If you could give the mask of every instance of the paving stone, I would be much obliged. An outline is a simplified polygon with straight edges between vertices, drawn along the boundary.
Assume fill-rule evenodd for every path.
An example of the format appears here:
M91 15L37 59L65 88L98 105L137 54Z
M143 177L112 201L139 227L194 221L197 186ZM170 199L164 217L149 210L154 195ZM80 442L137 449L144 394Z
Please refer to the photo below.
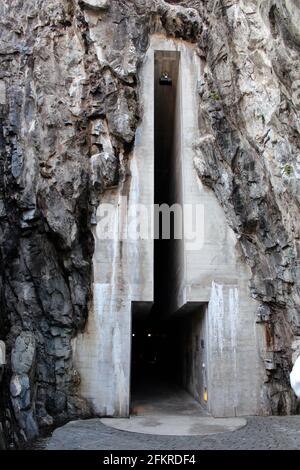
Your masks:
M290 416L286 417L247 417L248 425L236 431L223 433L207 436L158 436L120 431L104 425L99 419L71 422L62 427L55 430L50 438L43 441L43 447L49 450L158 450L162 449L169 450L267 450L293 450L300 449L300 416ZM41 448L41 444L38 440L32 448Z

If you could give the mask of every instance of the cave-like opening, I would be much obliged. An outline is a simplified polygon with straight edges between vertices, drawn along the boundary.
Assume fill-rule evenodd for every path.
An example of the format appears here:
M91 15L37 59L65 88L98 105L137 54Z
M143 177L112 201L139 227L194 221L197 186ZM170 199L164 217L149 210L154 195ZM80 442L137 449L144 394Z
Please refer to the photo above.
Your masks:
M131 400L131 414L161 413L174 414L193 411L202 414L207 407L207 380L206 319L204 306L197 304L188 306L189 311L185 311L183 315L173 316L166 320L152 320L148 317L142 317L139 303L135 303L132 332Z
M181 391L185 387L200 403L204 397L206 385L202 368L194 359L199 349L200 335L205 336L203 325L198 322L198 334L197 339L193 337L192 328L195 324L194 317L203 318L203 306L195 305L184 315L174 315L180 306L178 297L184 281L184 240L179 236L183 229L182 212L166 212L154 217L155 223L154 231L157 237L154 241L154 304L150 310L148 306L137 302L133 304L132 314L131 410L134 414L150 404L155 407L165 406L171 412L175 412L182 406ZM182 160L181 141L182 137L180 57L180 52L155 51L154 88L154 202L156 206L165 205L170 208L175 204L182 208ZM195 376L200 383L201 394L195 397ZM170 231L168 229L170 219Z

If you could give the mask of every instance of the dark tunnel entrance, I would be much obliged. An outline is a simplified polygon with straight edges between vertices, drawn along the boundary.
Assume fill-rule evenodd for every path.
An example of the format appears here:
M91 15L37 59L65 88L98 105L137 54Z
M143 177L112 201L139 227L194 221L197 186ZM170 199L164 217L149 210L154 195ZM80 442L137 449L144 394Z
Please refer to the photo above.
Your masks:
M150 318L143 320L137 316L133 318L132 341L131 414L141 414L151 411L155 412L180 413L191 410L191 402L196 401L192 405L193 411L205 414L207 406L207 371L205 309L203 305L196 305L189 306L189 311L185 311L183 315L172 317L168 320L159 322ZM138 303L134 306L135 314L139 311ZM186 392L190 395L189 399Z
M148 321L142 321L138 320L133 322L132 345L132 364L133 368L132 377L133 388L142 384L154 384L158 385L161 381L172 381L174 377L172 367L177 361L175 360L171 361L171 345L172 337L170 333L170 327L168 330L167 325L157 323L156 325Z
M179 350L174 347L174 332L166 325L152 324L148 322L135 321L133 325L132 350L132 393L131 414L137 414L141 411L147 410L148 406L152 408L161 404L161 401L168 397L170 399L174 393L174 388L177 389L181 379L178 375L179 357L175 357Z
M154 304L150 310L138 302L133 304L132 313L132 354L131 377L131 412L135 413L142 403L158 404L163 400L170 402L175 395L180 396L179 390L184 388L190 392L197 401L205 405L206 381L202 366L204 361L205 351L202 347L202 362L199 367L201 361L200 344L204 345L204 340L199 337L205 334L203 324L198 322L198 336L193 337L191 330L195 316L198 320L204 318L203 305L194 305L189 307L190 311L181 316L175 315L181 306L181 292L184 281L184 242L180 236L183 221L177 212L177 219L170 210L170 230L168 230L168 219L162 219L162 213L155 218L154 263ZM156 205L165 204L170 207L176 204L182 206L181 120L180 81L179 67L180 59L180 52L155 51L154 122L154 201ZM199 361L194 360L199 355Z

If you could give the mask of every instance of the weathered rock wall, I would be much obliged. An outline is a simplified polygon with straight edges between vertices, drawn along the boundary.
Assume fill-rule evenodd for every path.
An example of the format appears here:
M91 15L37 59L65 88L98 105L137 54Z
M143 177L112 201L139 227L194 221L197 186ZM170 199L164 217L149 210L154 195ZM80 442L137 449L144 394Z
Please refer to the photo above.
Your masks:
M70 418L90 415L89 405L77 395L78 376L71 361L71 340L85 325L90 297L93 240L90 229L96 207L103 191L127 177L126 161L133 143L137 124L143 113L138 101L139 66L147 48L150 34L159 33L197 43L200 56L206 66L206 81L199 84L199 126L203 136L195 145L195 166L201 179L212 188L224 208L228 222L239 237L241 249L252 271L251 294L262 303L257 320L264 322L269 359L266 364L268 376L263 398L266 412L281 413L295 411L295 404L287 381L295 339L300 336L298 256L299 246L299 108L300 104L299 61L300 34L299 27L299 7L296 0L222 0L194 1L131 0L1 0L0 73L1 152L0 161L1 328L0 339L7 341L8 362L1 386L5 391L1 410L7 445L35 437L40 426L56 424Z
M284 413L294 411L295 403L289 384L292 350L296 345L300 332L299 300L299 198L300 194L299 139L299 94L300 90L299 73L299 5L292 1L240 1L215 3L209 15L204 58L207 62L207 79L200 87L201 103L199 113L199 120L203 135L196 148L198 155L195 159L195 165L202 180L214 190L226 213L228 222L238 235L242 251L252 271L251 295L262 303L258 313L258 320L264 323L266 339L268 380L264 392L264 408L271 413Z

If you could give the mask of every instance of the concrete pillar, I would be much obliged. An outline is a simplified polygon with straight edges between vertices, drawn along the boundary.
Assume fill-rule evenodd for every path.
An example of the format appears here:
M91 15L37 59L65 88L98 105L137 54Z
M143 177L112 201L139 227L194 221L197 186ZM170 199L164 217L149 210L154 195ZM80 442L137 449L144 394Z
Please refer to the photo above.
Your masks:
M99 224L94 228L95 248L93 260L94 273L93 298L85 331L73 340L73 351L74 363L81 376L80 393L92 402L95 413L101 416L114 416L125 417L129 415L130 390L131 339L132 302L141 302L149 308L153 302L153 239L134 239L130 233L135 231L132 222L135 211L139 204L151 209L154 202L154 193L153 92L153 79L154 57L152 52L145 59L145 64L141 76L141 88L140 92L146 112L136 133L135 146L129 162L129 177L117 188L105 192L101 201L101 205L109 204L113 209L112 214L112 239L103 240L99 234ZM150 225L151 212L149 212L149 221L144 221ZM97 212L99 217L99 207Z

